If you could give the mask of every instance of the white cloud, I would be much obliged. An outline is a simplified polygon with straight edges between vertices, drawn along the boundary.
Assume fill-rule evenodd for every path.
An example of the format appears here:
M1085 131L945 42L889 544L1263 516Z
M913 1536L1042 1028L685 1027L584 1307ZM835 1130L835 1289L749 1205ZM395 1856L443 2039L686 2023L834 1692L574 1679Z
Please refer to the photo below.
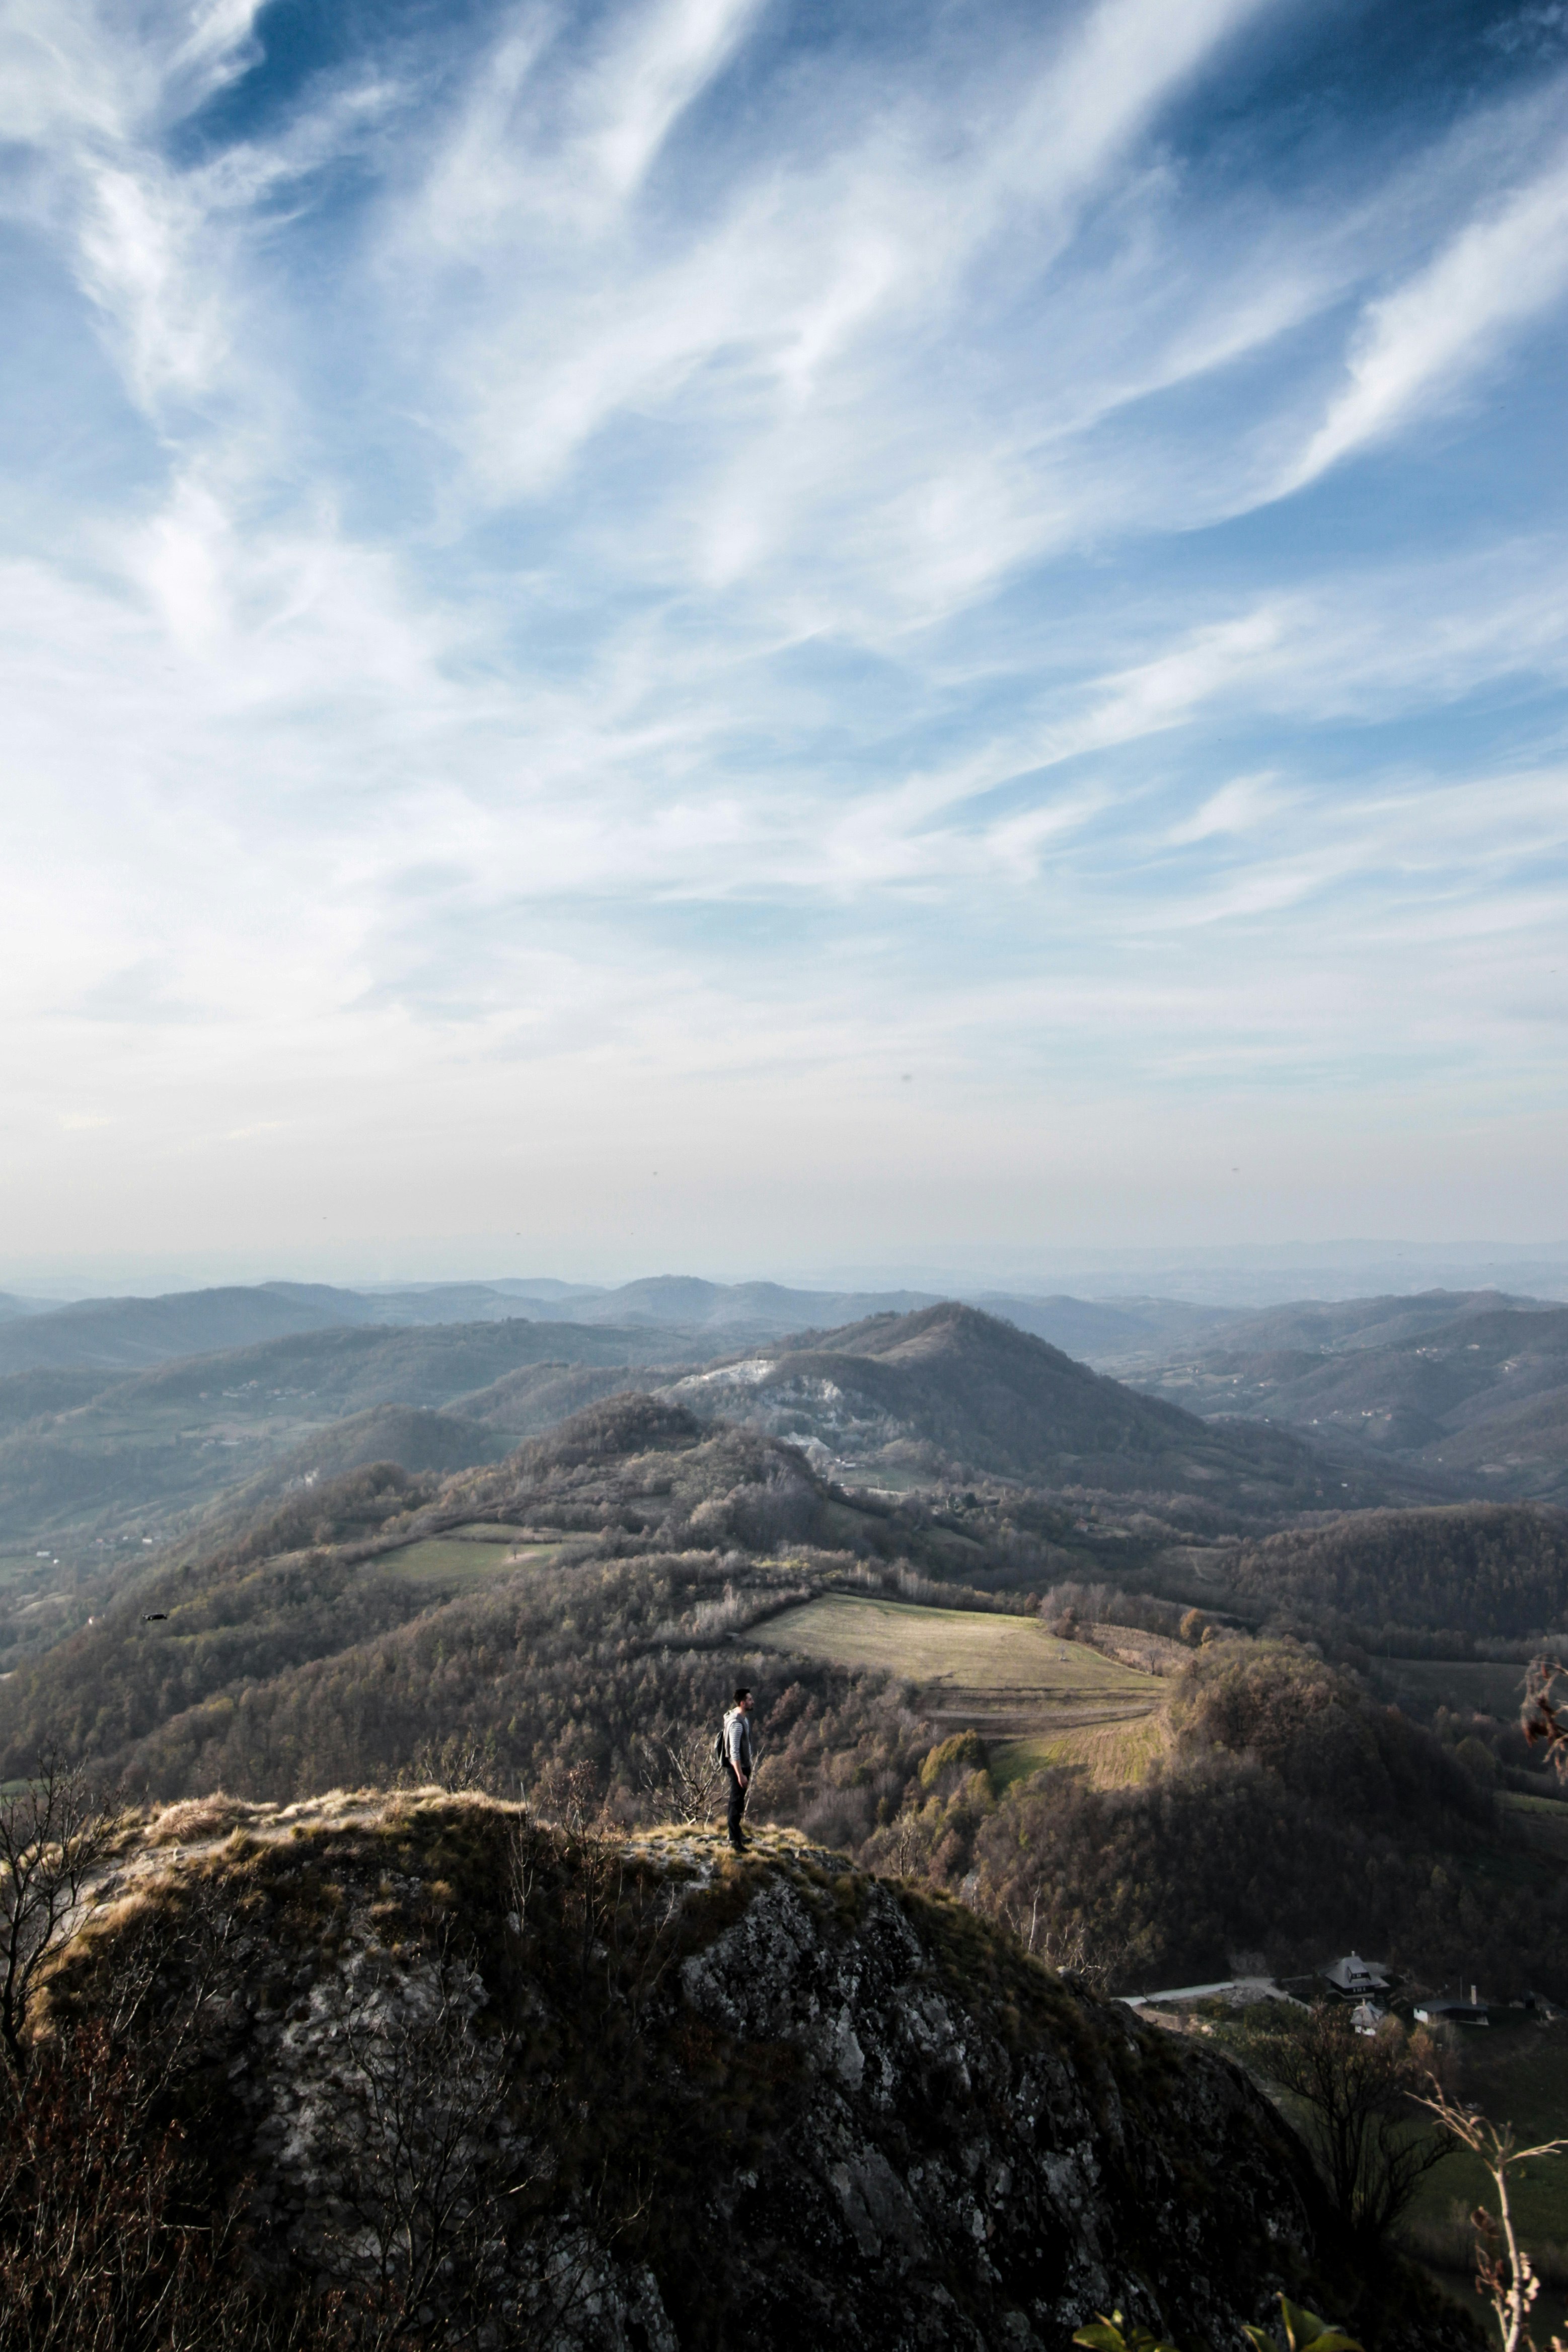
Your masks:
M1281 808L1281 800L1272 771L1232 779L1210 794L1194 814L1170 828L1166 837L1174 847L1211 841L1218 836L1244 836L1255 832Z
M1398 429L1413 414L1451 396L1493 362L1510 337L1555 305L1568 284L1568 156L1563 156L1500 206L1491 205L1448 242L1426 268L1366 307L1349 358L1350 384L1337 396L1281 488L1298 489L1345 457Z

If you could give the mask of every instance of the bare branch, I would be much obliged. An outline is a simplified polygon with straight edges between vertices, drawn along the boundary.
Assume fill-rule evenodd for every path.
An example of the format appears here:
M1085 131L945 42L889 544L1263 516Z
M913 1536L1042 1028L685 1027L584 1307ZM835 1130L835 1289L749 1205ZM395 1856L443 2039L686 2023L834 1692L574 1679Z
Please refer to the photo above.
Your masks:
M713 1747L712 1736L699 1729L673 1739L643 1741L643 1761L641 1775L644 1788L666 1803L676 1819L690 1825L711 1824L719 1811L725 1773Z
M0 1802L0 2040L15 2087L25 2080L28 2066L29 2027L47 1962L69 1934L89 1883L104 1863L120 1826L119 1817L100 1805L84 1770L50 1751L21 1792Z
M1528 2252L1518 2243L1510 2195L1510 2171L1528 2161L1568 2151L1568 2138L1560 2137L1522 2148L1517 2146L1511 2125L1499 2128L1477 2110L1468 2110L1456 2104L1434 2076L1430 2091L1418 2101L1435 2116L1449 2139L1469 2150L1487 2168L1498 2202L1498 2214L1479 2207L1469 2218L1476 2230L1477 2291L1490 2302L1502 2352L1534 2352L1526 2322L1540 2289ZM1552 2337L1553 2352L1561 2352L1561 2338Z
M1568 1666L1554 1657L1541 1655L1531 1660L1525 1679L1520 1722L1528 1744L1545 1744L1546 1759L1560 1779L1568 1779L1568 1693L1559 1690L1559 1684L1568 1684Z

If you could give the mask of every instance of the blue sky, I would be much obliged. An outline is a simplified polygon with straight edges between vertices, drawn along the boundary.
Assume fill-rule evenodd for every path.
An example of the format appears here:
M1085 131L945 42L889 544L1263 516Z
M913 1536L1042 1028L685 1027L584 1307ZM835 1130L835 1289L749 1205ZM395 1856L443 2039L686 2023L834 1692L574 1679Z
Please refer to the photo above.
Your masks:
M1213 1244L1365 1234L1561 1240L1568 1108L1568 566L1563 456L1568 307L1568 7L1141 0L1018 8L674 0L627 7L13 0L1 15L0 268L2 1188L11 1269L88 1253L220 1254L350 1271L772 1272L968 1246Z

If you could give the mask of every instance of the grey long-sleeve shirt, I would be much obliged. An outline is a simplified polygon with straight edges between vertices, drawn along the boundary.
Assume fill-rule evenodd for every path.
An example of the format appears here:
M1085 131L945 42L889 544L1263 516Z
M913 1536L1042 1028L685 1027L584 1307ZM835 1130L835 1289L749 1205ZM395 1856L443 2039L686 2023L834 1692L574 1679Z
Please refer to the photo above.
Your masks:
M753 1747L748 1716L737 1706L727 1712L724 1723L726 1752L728 1761L738 1775L749 1778L753 1768Z

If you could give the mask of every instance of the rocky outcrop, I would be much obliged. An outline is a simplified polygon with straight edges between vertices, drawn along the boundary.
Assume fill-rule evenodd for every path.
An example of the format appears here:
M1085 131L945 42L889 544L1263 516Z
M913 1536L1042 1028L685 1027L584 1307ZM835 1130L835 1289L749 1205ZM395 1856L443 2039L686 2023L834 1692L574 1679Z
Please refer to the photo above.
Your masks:
M1243 2323L1266 2318L1279 2289L1361 2326L1370 2352L1437 2352L1472 2338L1433 2314L1374 2327L1300 2143L1239 2071L1050 1972L959 1905L865 1874L790 1834L767 1832L739 1863L706 1831L576 1836L531 1824L514 1807L435 1795L228 1812L226 1841L133 1861L81 1936L56 1985L55 2030L99 1998L124 1939L162 1922L161 2005L175 2012L198 1945L211 1954L200 2082L214 2200L244 2184L249 2258L261 2275L397 2287L400 2263L425 2264L419 2295L463 2299L474 2343L587 2352L689 2352L734 2341L857 2352L1062 2352L1079 2324L1115 2305L1195 2352L1244 2352ZM446 2187L421 2206L421 2175L439 2160Z
M764 1877L741 1916L681 1969L685 2004L739 2043L783 2043L802 2056L796 2111L758 2158L714 2190L715 2233L749 2310L791 2341L886 2342L922 2347L1065 2344L1076 2325L1113 2305L1193 2342L1240 2343L1239 2321L1260 2315L1277 2287L1297 2288L1312 2263L1317 2197L1308 2167L1264 2100L1224 2062L1180 2052L1120 2006L996 1965L978 1924L880 1885L849 1882L853 1905L821 1906L782 1870Z

